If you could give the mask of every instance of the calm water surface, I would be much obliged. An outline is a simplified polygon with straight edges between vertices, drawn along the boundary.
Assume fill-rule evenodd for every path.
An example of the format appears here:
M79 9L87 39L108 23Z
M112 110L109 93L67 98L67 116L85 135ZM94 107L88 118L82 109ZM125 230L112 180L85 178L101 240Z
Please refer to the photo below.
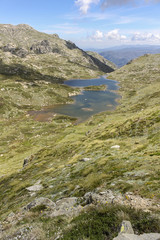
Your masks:
M60 104L56 105L52 108L37 112L38 115L39 113L39 118L44 118L51 115L52 113L56 113L70 116L78 118L78 122L82 122L86 120L93 115L103 111L112 110L117 106L117 102L116 100L121 97L113 91L118 89L117 81L109 80L102 76L102 77L96 79L82 80L71 80L65 81L65 85L71 86L73 87L77 87L96 86L104 84L107 85L107 89L104 91L89 91L83 90L81 94L79 95L74 96L70 97L74 100L74 103L70 104Z

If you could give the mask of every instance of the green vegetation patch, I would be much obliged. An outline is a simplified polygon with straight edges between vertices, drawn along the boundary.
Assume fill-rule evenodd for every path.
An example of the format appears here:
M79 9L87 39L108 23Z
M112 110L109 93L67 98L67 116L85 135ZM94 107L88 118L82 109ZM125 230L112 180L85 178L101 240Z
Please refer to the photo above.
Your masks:
M154 232L160 232L160 220L152 217L149 213L146 213L140 210L136 210L132 208L129 208L121 206L114 206L101 206L97 208L91 208L88 212L81 214L77 217L72 220L69 227L65 230L61 239L68 240L84 239L101 240L106 239L111 240L118 235L118 233L120 230L120 226L123 220L127 220L131 221L134 231L137 234L147 233Z
M83 88L84 90L91 91L105 91L107 89L107 85L103 84L102 85L96 86L88 86Z

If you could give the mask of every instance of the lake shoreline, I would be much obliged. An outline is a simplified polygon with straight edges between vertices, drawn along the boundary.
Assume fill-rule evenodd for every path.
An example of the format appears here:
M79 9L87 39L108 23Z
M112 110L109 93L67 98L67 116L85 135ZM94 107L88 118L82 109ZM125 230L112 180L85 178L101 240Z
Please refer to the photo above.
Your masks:
M79 123L83 122L90 118L91 116L102 112L115 110L115 107L118 105L120 96L118 93L119 86L117 85L120 84L116 81L104 78L107 76L102 76L98 78L88 79L84 79L68 80L63 84L73 88L77 89L69 95L69 96L72 101L61 104L55 104L51 106L45 106L42 110L38 111L29 111L28 113L32 116L34 120L43 121L51 121L56 116L61 116L72 117L76 118Z

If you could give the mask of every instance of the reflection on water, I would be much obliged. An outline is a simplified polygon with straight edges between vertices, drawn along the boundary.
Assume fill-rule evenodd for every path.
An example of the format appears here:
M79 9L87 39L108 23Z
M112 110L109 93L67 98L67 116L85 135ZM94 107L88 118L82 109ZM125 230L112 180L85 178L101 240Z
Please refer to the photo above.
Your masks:
M54 113L66 115L78 118L78 122L80 122L84 121L93 115L103 111L112 110L116 107L117 103L116 99L120 97L121 96L110 90L116 90L118 89L117 82L112 80L108 80L103 77L97 79L83 80L70 80L65 82L65 84L74 87L75 87L98 86L103 84L107 85L107 90L103 91L85 91L87 90L82 91L82 94L70 97L74 100L74 104L60 104L56 105L52 108L43 110L43 111L34 112L34 117L35 115L37 119L39 114L42 118L42 115L46 116L47 115L51 117Z

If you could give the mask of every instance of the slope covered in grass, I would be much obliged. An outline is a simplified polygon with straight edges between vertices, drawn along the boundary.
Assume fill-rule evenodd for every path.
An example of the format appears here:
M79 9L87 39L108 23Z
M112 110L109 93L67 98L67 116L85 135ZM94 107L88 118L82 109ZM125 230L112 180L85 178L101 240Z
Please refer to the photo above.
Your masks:
M22 112L15 116L5 117L1 118L1 149L0 172L1 176L0 181L0 201L0 213L2 222L10 212L17 213L24 206L38 197L46 197L54 201L68 197L82 197L88 192L102 192L108 189L127 197L127 192L132 192L134 196L140 196L149 198L154 203L155 207L154 211L158 214L160 191L160 166L159 162L160 158L160 91L160 80L159 76L160 66L160 54L155 55L147 55L139 58L108 76L108 78L116 80L120 82L120 87L119 92L122 97L116 111L100 113L87 121L78 125L73 125L73 119L63 116L58 116L52 117L50 122L37 122L23 112L24 106L22 104ZM65 229L66 224L70 224L70 220L66 223L64 219L54 218L56 222L54 226L58 228L64 229L64 239L69 239L70 234L74 232L74 226L79 223L81 217L83 225L87 216L83 215L75 220L71 226L71 232ZM46 238L52 239L55 233L46 229L44 222L45 216L39 212L32 217L37 220L37 227L41 228ZM43 188L32 196L27 189L27 188L36 184L39 180ZM25 226L30 223L30 215L26 215L24 221L20 222L20 226ZM26 157L29 157L29 164L23 169L23 162ZM98 213L88 213L95 220ZM47 218L48 224L53 223L53 218ZM153 231L160 231L155 226ZM138 203L143 210L143 204ZM86 239L88 232L82 238ZM10 93L14 93L14 91L9 89ZM148 225L153 226L153 221ZM52 235L47 236L47 231ZM11 227L6 224L6 228ZM145 227L142 232L147 230ZM66 92L67 88L62 90Z

